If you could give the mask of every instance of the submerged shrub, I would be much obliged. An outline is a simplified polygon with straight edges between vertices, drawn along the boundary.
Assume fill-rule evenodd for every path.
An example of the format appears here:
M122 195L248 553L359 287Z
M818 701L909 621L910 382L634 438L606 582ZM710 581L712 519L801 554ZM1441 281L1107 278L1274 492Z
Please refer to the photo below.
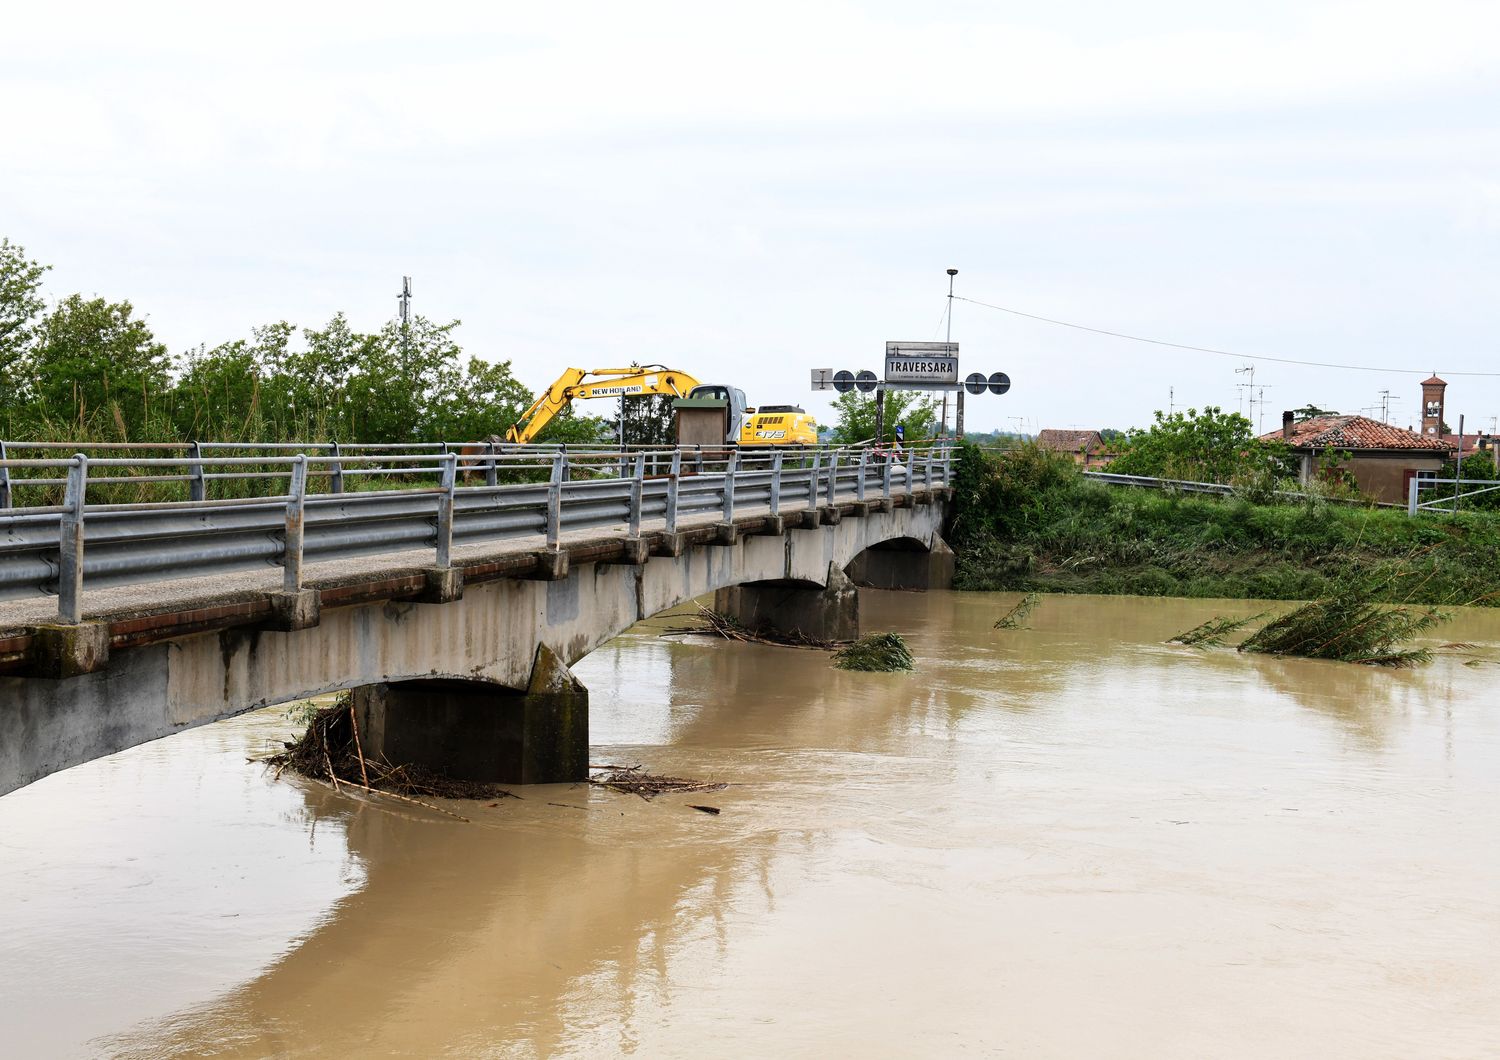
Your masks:
M868 635L834 654L833 659L835 667L847 670L881 672L910 671L914 669L914 660L902 637L897 632Z

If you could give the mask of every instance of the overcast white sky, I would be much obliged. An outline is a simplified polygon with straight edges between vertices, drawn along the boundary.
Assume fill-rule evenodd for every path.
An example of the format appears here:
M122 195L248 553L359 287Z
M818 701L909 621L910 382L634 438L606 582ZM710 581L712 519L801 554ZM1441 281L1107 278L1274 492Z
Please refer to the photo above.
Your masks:
M465 348L489 359L507 359L534 390L562 369L656 361L743 386L755 402L799 401L821 414L827 403L807 390L810 367L877 368L885 339L940 339L947 266L959 267L958 294L1084 324L1232 351L1407 369L1406 375L1260 364L1268 430L1282 409L1311 402L1355 412L1394 392L1393 423L1412 423L1424 374L1449 373L1449 414L1487 429L1500 404L1500 374L1500 2L1139 1L782 3L54 4L7 5L0 87L10 106L0 146L0 232L53 266L48 291L131 299L174 350L241 337L269 320L319 325L340 308L368 330L392 316L401 275L412 274L418 312L461 320ZM969 427L1132 426L1168 403L1238 407L1244 361L1091 336L958 303L953 328L965 371L1008 371L1011 394L970 400Z

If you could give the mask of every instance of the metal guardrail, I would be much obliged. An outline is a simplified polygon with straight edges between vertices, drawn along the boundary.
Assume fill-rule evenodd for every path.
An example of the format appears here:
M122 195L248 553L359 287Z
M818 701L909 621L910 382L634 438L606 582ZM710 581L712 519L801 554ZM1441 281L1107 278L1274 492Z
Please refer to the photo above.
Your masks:
M1185 492L1193 492L1223 495L1228 495L1234 493L1234 488L1228 484L1198 482L1186 480L1177 480L1102 472L1090 472L1086 471L1081 473L1086 478L1108 484L1158 489L1173 489Z
M1445 512L1452 514L1462 510L1461 502L1465 499L1500 490L1500 480L1420 478L1413 478L1408 485L1407 513L1414 518L1419 512ZM1426 501L1420 499L1421 490L1430 488L1435 490L1441 487L1452 487L1451 489Z
M1178 480L1100 472L1085 472L1081 474L1086 478L1112 485L1228 496L1236 494L1236 487L1228 484ZM1365 507L1400 508L1399 504L1388 502L1346 497L1324 497L1319 499L1326 503ZM1273 490L1270 495L1288 501L1307 501L1315 495L1291 490Z
M666 533L675 533L682 518L709 515L730 523L739 507L767 507L772 515L907 490L951 483L952 447L906 448L898 456L866 447L769 449L641 447L629 450L475 444L479 447L344 447L333 452L251 456L219 455L196 446L186 456L0 460L7 487L62 485L62 503L0 509L0 600L57 595L59 621L80 622L85 582L91 588L282 567L285 591L301 589L304 563L432 548L436 567L450 566L453 545L536 537L555 550L563 533L580 529L622 528L637 538L644 520L660 520ZM89 488L147 482L188 482L189 500L139 503L87 503ZM247 498L211 498L212 484L247 478L285 482L285 491ZM345 476L430 476L436 482L407 488L343 491ZM495 478L505 471L533 474L539 481L501 484ZM309 480L328 478L329 492L310 492ZM485 485L464 485L465 475L484 476ZM15 479L13 471L40 476ZM227 450L273 447L220 446Z

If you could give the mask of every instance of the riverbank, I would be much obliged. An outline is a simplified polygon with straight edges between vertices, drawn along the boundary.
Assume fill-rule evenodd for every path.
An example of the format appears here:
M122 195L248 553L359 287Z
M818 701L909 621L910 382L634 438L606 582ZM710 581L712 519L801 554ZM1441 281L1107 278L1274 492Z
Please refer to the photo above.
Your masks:
M966 447L959 461L951 542L958 556L955 588L974 590L1012 590L1199 598L1308 599L1325 594L1334 579L1350 576L1388 581L1387 600L1416 603L1500 606L1500 514L1408 517L1404 511L1356 507L1317 501L1259 504L1240 496L1222 498L1111 487L1085 479L1070 461L1031 447L1000 453Z

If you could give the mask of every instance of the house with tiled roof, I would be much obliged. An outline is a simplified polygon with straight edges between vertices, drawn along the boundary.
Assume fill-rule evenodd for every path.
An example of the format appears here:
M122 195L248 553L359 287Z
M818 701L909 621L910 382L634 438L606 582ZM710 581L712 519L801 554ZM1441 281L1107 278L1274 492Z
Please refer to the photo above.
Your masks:
M1042 429L1036 437L1036 443L1043 448L1070 455L1074 461L1086 470L1102 468L1113 460L1115 454L1105 452L1106 445L1099 430L1080 430Z
M1450 455L1450 446L1438 435L1424 435L1360 415L1323 415L1297 421L1292 412L1285 412L1281 431L1264 434L1261 440L1285 442L1299 459L1299 480L1304 486L1338 468L1350 474L1360 491L1374 500L1391 503L1405 503L1412 478L1436 476Z

